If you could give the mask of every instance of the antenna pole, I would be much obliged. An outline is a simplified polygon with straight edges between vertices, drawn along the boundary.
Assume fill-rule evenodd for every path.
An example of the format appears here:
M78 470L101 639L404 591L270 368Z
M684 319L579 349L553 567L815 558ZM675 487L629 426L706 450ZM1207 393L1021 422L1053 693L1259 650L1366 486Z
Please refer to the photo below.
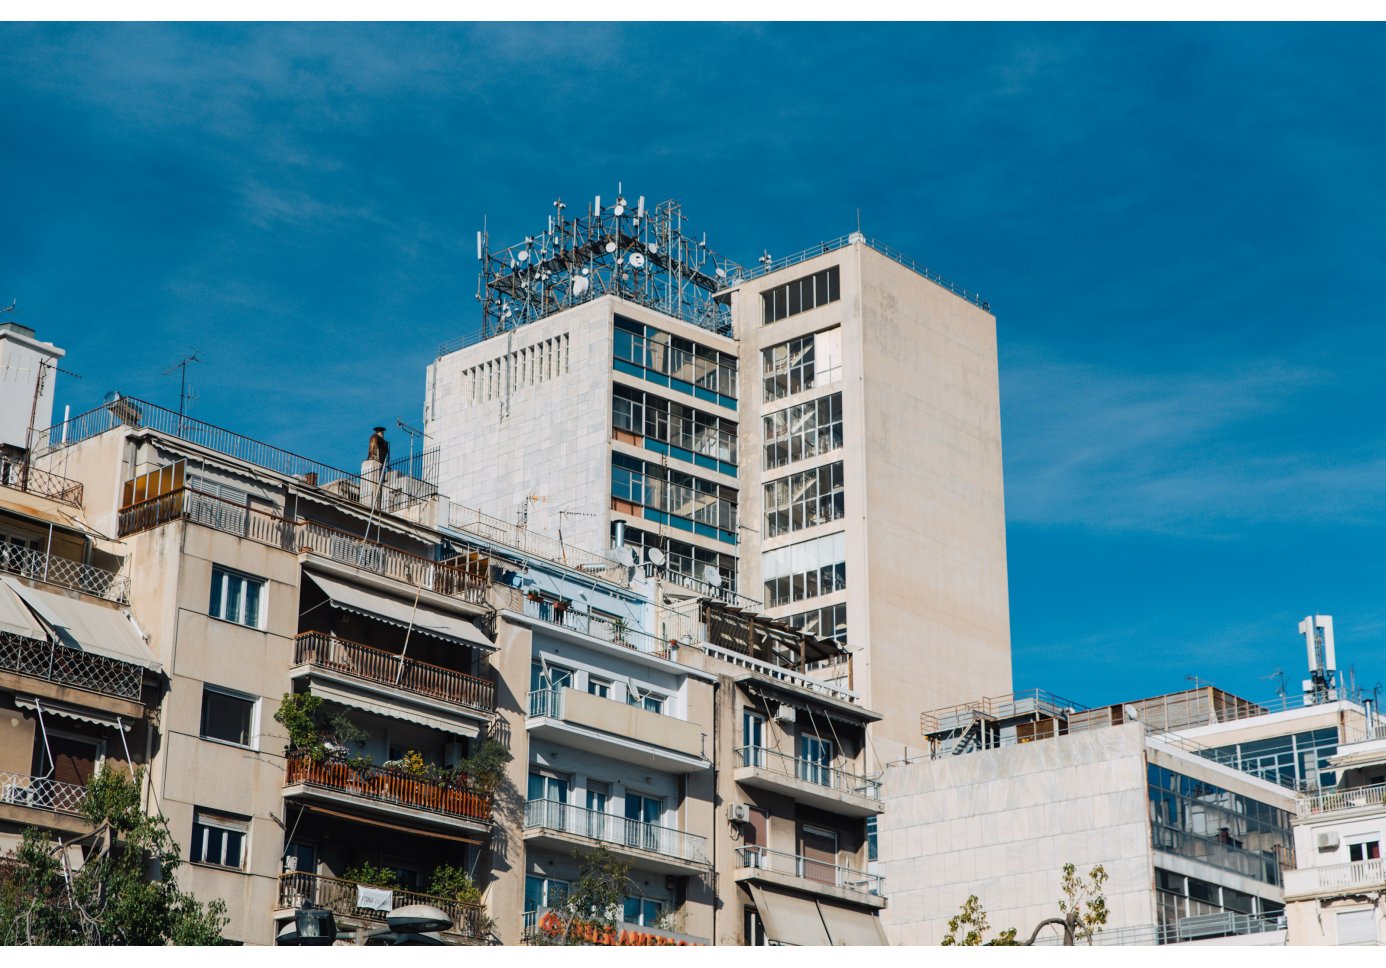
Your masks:
M201 362L196 349L178 362L164 371L163 375L168 376L176 369L180 371L180 387L178 415L179 419L179 431L180 437L184 432L184 419L186 411L186 405L189 399L186 378L187 366L191 363Z

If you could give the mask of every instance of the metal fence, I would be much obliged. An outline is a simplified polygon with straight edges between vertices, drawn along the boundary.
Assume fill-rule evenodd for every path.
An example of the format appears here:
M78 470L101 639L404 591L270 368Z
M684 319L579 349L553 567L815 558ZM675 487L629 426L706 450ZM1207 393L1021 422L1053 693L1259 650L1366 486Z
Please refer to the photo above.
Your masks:
M282 909L296 909L306 903L328 909L337 915L367 921L385 922L388 912L361 906L358 888L367 886L354 881L302 872L286 872L279 877L278 906ZM412 905L422 904L442 909L454 924L445 934L453 934L477 941L486 940L489 923L483 906L415 891L391 889L392 909Z
M1232 912L1224 912L1216 914L1195 916L1164 924L1139 925L1102 929L1089 940L1080 938L1076 943L1080 945L1111 946L1144 946L1163 945L1219 938L1260 934L1286 930L1286 921L1283 914L1267 915L1251 915ZM1055 946L1063 944L1061 930L1057 928L1043 934L1035 941L1036 946Z
M495 684L489 680L361 644L326 633L311 631L298 634L295 641L295 665L307 664L428 697L487 712L495 710Z
M831 766L760 747L746 746L736 750L738 766L756 768L826 787L836 791L861 795L877 800L881 800L881 788L879 782L868 777L837 769Z
M119 604L129 604L129 578L108 570L33 549L22 548L9 544L0 544L0 571L16 574L29 578L66 587Z
M611 845L642 850L700 865L708 863L704 848L705 838L668 827L636 820L547 799L526 801L524 823L526 828L539 828L577 835Z
M0 771L0 803L22 806L71 814L80 814L86 791L85 787L42 777L34 777L18 773Z
M1386 803L1386 782L1357 788L1324 792L1298 798L1297 805L1297 816L1303 817L1365 807L1379 807Z
M532 618L590 636L605 642L664 659L672 659L676 643L666 642L619 619L611 619L575 609L566 603L526 596L516 589L511 589L510 608Z
M53 500L77 508L82 506L84 489L83 484L28 464L6 457L0 459L0 485Z
M136 665L48 641L31 639L0 630L0 668L15 673L138 702L141 698L143 669Z
M815 858L754 846L736 848L737 868L753 868L791 876L867 895L878 896L882 895L883 877Z
M518 525L514 525L467 507L452 502L449 507L448 520L449 526L458 530L545 560L579 570L602 580L625 587L629 586L628 570L626 566L594 553L576 547Z
M285 786L300 784L334 790L356 797L487 823L491 820L490 798L451 785L417 778L400 771L374 767L357 768L341 762L317 762L304 754L292 754L286 760Z

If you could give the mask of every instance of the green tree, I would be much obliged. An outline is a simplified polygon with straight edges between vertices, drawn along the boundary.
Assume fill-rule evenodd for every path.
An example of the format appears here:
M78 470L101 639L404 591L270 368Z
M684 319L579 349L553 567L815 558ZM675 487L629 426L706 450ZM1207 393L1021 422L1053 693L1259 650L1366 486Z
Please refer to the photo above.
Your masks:
M219 943L226 922L224 901L217 899L205 905L176 885L175 874L182 859L163 817L145 814L139 803L143 769L131 774L110 768L88 781L82 813L98 827L88 839L95 846L79 871L70 872L45 832L32 828L25 830L19 847L0 866L0 943L54 945L203 945Z
M494 739L488 738L477 745L469 756L460 762L457 767L458 773L464 777L468 790L483 795L491 795L501 786L505 778L505 767L512 760L512 755L506 747Z
M629 878L630 865L613 854L603 845L594 850L573 852L579 863L579 875L562 905L552 913L558 916L560 926L553 934L540 930L537 940L541 943L559 945L579 945L592 943L594 939L614 935L621 916Z
M1108 915L1103 886L1109 877L1102 865L1095 865L1086 877L1078 877L1074 863L1065 863L1059 885L1063 897L1058 903L1061 916L1044 919L1035 928L1029 940L1018 943L1016 928L1001 930L994 939L987 941L985 937L990 928L988 917L976 895L971 895L963 904L958 915L949 919L948 932L941 941L942 945L976 946L1033 945L1044 927L1054 925L1064 931L1064 944L1071 945L1078 939L1090 944L1106 923Z
M345 759L345 749L351 745L358 745L366 739L367 733L354 723L345 711L324 706L323 698L306 693L285 693L273 718L284 726L289 735L289 744L286 748L285 753L304 752L316 763L331 759Z
M945 946L984 946L1015 945L1016 928L1003 929L992 941L983 940L990 927L987 915L976 895L970 895L963 905L958 915L949 919L948 932L940 943Z

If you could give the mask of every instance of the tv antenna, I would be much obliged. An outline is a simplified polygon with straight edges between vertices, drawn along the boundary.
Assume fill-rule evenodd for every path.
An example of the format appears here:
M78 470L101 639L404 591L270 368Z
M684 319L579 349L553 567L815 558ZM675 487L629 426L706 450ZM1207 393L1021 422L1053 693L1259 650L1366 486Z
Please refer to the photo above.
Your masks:
M397 427L408 435L410 443L409 464L412 473L413 464L414 444L416 438L421 438L420 449L420 455L426 449L424 445L428 436L425 431L415 428L407 424L397 417L396 422Z
M17 304L17 299L12 298L11 304L7 307L0 309L0 314L12 313L15 312Z
M192 363L201 363L196 349L163 372L162 376L169 376L176 370L180 370L179 420L180 432L182 431L182 425L188 402L196 398L188 390L186 377L188 365Z

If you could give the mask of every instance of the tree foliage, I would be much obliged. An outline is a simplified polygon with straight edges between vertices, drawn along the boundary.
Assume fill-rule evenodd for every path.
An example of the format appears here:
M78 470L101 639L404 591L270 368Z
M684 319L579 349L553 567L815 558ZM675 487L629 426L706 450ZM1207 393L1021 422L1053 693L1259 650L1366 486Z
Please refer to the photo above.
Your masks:
M203 945L219 943L226 922L224 902L217 898L205 906L190 894L179 889L174 876L181 862L179 850L162 816L149 816L139 805L143 769L131 774L109 768L88 781L83 814L97 826L96 834L84 839L93 846L86 862L75 873L66 866L62 849L55 848L47 834L35 828L25 829L20 845L0 865L0 943L47 945Z
M988 917L976 895L970 895L957 914L948 920L948 932L941 941L941 945L978 946L1029 945L1033 944L1042 928L1052 924L1065 931L1065 944L1072 944L1074 940L1082 940L1090 944L1106 923L1108 914L1103 888L1108 876L1102 864L1094 866L1085 878L1078 876L1074 863L1066 863L1062 871L1060 890L1063 896L1058 903L1060 916L1042 920L1028 941L1018 942L1016 928L1001 930L993 940L984 940L990 928Z
M559 917L560 928L553 933L541 932L535 940L541 943L559 945L578 945L586 943L586 939L613 934L621 917L629 876L630 865L602 846L594 850L573 852L579 863L579 875L565 900L551 912Z
M1016 928L1006 929L998 933L997 937L989 941L984 940L987 932L990 928L988 917L976 895L970 895L963 905L958 915L949 919L947 935L942 939L941 944L947 946L1015 945Z
M367 737L366 732L354 723L344 710L325 707L323 698L306 693L285 693L273 718L284 726L289 735L289 743L285 753L305 753L316 762L345 759L348 746L361 744Z

